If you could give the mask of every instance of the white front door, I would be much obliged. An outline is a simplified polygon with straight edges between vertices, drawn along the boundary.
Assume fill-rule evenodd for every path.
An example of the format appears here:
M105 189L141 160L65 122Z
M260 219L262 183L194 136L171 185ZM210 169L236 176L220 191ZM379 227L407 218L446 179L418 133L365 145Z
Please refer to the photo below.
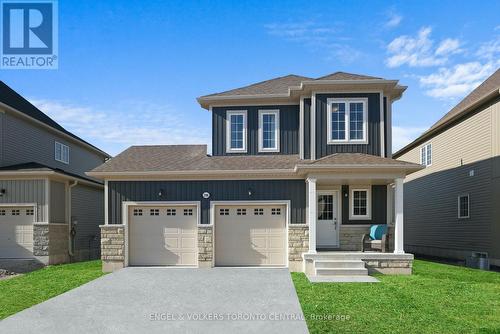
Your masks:
M338 235L339 231L338 212L338 197L337 191L319 191L317 197L317 219L316 238L317 248L333 248L338 247Z

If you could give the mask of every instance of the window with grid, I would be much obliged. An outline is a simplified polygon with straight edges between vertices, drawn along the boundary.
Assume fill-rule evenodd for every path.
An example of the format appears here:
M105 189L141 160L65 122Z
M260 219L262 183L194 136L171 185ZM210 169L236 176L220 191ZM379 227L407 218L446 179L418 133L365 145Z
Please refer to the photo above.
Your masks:
M69 164L69 146L68 146L56 141L55 144L55 160L66 164Z
M14 216L19 216L20 214L20 210L18 209L14 209L11 211L11 215Z
M33 216L34 214L34 209L26 209L26 215L29 216Z
M237 215L246 215L247 211L246 213L246 209L242 208L238 208L237 211Z
M166 211L166 215L169 216L175 216L176 214L176 209L172 209L168 208Z
M193 214L193 209L184 209L183 212L184 212L184 216L192 216Z
M367 99L328 99L327 110L327 119L328 141L329 144L341 143L367 143Z
M5 216L6 215L6 211L4 209L0 209L0 216Z
M219 215L229 215L229 209L220 209L219 211Z
M133 215L136 216L142 216L143 214L143 210L141 209L134 209L133 211Z
M262 208L254 208L254 215L263 215L264 213L264 209Z
M432 163L432 144L430 143L427 144L421 147L421 164L425 166L430 166Z
M352 217L355 218L367 218L369 215L369 205L368 190L361 190L357 189L359 190L353 190L352 193Z
M318 195L318 220L333 220L333 195L329 194L326 194L322 195Z
M281 215L281 208L272 208L271 211L271 215Z
M227 143L227 151L230 152L232 151L237 152L246 152L246 111L227 111L227 129L226 127L227 135L226 139Z
M159 216L159 209L150 209L150 216Z
M279 110L259 110L259 151L270 151L274 152L279 150Z
M460 195L458 198L458 217L461 218L469 218L470 216L469 208L470 210L469 195L467 194L465 195Z

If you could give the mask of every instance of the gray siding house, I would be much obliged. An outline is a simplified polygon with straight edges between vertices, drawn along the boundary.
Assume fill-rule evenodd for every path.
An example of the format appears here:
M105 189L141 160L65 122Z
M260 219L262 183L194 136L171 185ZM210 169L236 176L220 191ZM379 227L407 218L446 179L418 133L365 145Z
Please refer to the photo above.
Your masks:
M208 155L206 145L134 146L86 174L105 181L105 223L101 231L103 270L112 271L126 266L159 265L210 267L214 266L287 267L293 271L304 271L311 277L338 275L363 275L375 271L391 274L410 274L413 256L403 250L403 210L402 187L406 175L423 168L418 164L391 159L391 104L401 97L406 87L400 86L397 81L340 72L316 79L293 75L276 78L229 91L198 97L200 106L212 113L212 155ZM362 238L374 223L386 227L391 246L387 253L362 252Z
M104 221L103 192L103 182L88 176L84 173L103 163L109 155L63 128L4 83L0 81L0 261L5 268L11 266L18 267L22 264L37 265L54 264L98 257L100 249L99 244L100 231L99 226Z
M492 265L500 266L500 104L500 70L497 71L422 135L394 155L398 159L424 164L426 168L407 177L404 188L405 202L405 248L415 253L430 256L462 260L466 259L474 252L487 252Z

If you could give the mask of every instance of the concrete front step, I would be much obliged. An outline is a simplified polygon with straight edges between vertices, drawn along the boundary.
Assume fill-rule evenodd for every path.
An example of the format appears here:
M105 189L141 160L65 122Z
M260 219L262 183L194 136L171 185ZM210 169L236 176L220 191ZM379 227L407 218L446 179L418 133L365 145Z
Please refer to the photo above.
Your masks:
M316 275L319 276L336 276L334 275L343 276L367 276L369 271L365 268L334 268L336 269L328 268L316 268Z
M311 283L375 283L380 281L376 278L371 276L366 275L366 276L361 275L349 276L342 276L336 275L334 276L323 275L319 276L307 276Z
M340 268L365 268L365 264L363 261L359 260L318 260L314 262L315 266L315 268L329 268L333 269Z

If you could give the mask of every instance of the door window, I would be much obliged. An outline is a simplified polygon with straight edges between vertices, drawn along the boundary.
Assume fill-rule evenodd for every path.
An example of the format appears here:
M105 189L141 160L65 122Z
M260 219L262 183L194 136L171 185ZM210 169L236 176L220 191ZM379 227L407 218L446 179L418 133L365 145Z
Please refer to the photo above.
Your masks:
M329 194L325 194L323 195L318 195L318 209L317 207L318 215L318 220L333 220L333 195Z

